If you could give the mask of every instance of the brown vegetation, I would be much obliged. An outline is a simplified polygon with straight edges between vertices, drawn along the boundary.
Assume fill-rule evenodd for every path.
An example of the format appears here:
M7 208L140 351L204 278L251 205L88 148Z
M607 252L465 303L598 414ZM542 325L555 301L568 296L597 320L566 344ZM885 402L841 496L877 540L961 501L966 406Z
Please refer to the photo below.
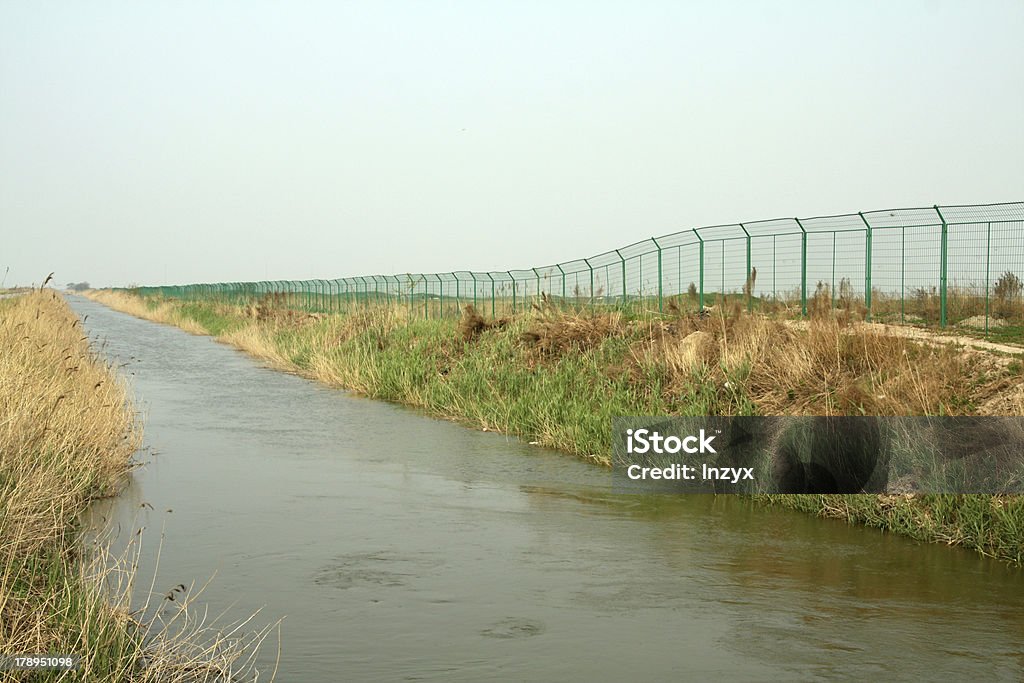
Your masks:
M858 321L855 308L832 309L827 289L819 288L815 301L828 300L828 308L816 306L811 321L799 323L744 312L741 301L734 301L728 313L717 307L695 314L679 313L665 320L627 319L617 313L571 314L549 307L540 311L520 339L540 359L554 360L570 350L585 351L612 337L629 340L636 370L656 370L667 395L684 394L698 384L730 388L730 392L745 398L759 414L883 415L960 414L975 412L1012 389L1014 381L1005 374L1006 359L936 344L924 344Z
M4 301L0 324L0 497L0 653L75 652L88 659L86 634L74 632L75 623L69 623L54 611L65 602L70 586L53 586L53 565L75 579L81 570L73 530L79 516L91 499L116 492L140 439L124 384L91 352L78 320L55 293L45 289ZM97 595L82 597L79 609L116 625L125 623L128 616L115 614Z
M540 306L534 306L535 315L526 331L522 333L520 338L524 344L542 358L555 359L570 351L582 352L597 346L608 338L625 334L626 330L622 313L617 311L582 314L569 312L551 304L545 295Z
M91 350L80 321L53 290L40 290L0 301L0 480L0 655L62 653L82 657L74 680L161 681L228 680L251 669L251 655L270 629L256 629L243 637L228 628L217 634L187 609L196 592L183 599L184 585L173 590L178 610L130 610L135 557L110 558L103 547L80 538L80 516L94 499L119 492L142 436L125 385L110 366ZM66 680L61 671L6 673L2 680Z
M487 330L504 328L509 322L509 318L501 318L489 321L482 317L471 304L466 304L462 311L462 316L459 323L459 334L463 341L468 342L472 341L479 335Z
M140 298L124 292L107 290L93 290L83 293L87 297L116 309L138 317L165 324L174 325L192 334L201 335L207 334L207 330L195 320L182 315L175 304L169 301L157 302Z
M298 326L323 319L325 314L298 310L290 305L290 295L283 293L267 293L260 296L255 302L245 308L248 317L258 322L281 326Z

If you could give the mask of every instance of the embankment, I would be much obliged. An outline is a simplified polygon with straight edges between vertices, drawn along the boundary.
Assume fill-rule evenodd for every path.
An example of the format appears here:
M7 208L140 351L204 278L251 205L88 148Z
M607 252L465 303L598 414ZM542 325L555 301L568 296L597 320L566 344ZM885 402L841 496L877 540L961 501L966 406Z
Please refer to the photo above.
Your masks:
M214 676L230 670L238 655L231 647L224 658L217 644L203 645L181 629L156 628L129 608L133 571L128 560L113 561L99 545L82 541L80 517L92 500L117 493L124 482L142 437L127 387L114 370L91 350L81 324L62 298L49 289L0 300L0 604L0 655L74 654L82 658L77 671L3 671L2 680L191 681L204 672Z
M0 652L7 655L57 653L82 655L81 675L87 672L102 680L114 680L130 671L139 647L126 611L103 595L97 558L81 546L77 532L78 518L92 499L116 492L141 438L126 389L113 372L91 353L79 322L61 298L48 289L0 301L0 485Z
M91 298L136 315L209 333L275 366L371 397L403 403L480 429L498 431L606 464L610 446L609 420L616 415L866 414L873 415L1024 414L1021 359L923 343L831 317L800 326L736 311L708 316L628 316L621 312L567 313L545 306L511 319L486 320L469 311L460 319L423 319L402 306L359 306L344 314L313 314L295 310L270 297L245 307L217 301L154 300L119 292L93 292ZM1024 562L1024 501L1017 496L763 496L764 501L884 529L925 541L961 545L1012 563Z

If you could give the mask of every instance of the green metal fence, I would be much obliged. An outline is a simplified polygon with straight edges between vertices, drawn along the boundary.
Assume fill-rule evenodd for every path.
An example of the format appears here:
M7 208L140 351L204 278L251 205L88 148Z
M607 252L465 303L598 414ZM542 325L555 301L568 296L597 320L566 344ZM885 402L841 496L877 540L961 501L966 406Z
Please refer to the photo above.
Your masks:
M794 316L814 315L825 310L842 309L869 320L944 327L951 326L1007 337L1021 336L1024 331L1024 202L895 209L808 218L788 218L693 228L639 242L590 257L542 267L494 272L459 271L423 274L371 275L325 280L237 282L146 287L136 290L142 295L248 304L270 297L279 304L316 312L335 312L370 303L400 303L429 317L458 315L466 303L491 316L509 315L546 299L548 305L581 308L627 307L640 311L693 310L724 305Z

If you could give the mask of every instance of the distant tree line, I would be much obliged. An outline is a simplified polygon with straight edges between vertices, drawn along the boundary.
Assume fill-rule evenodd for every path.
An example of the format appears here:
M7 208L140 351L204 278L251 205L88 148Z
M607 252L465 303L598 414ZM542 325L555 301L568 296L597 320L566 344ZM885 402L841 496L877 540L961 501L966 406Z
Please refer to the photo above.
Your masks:
M85 281L77 283L72 282L66 283L66 289L72 291L82 291L86 290L91 289L90 284Z

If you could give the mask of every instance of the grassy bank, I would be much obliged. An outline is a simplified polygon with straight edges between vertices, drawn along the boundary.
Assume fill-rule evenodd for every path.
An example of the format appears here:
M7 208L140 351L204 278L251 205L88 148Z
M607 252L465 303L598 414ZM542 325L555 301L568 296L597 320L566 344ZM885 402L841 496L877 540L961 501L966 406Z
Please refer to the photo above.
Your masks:
M923 343L873 330L829 314L802 325L729 310L708 315L630 316L620 312L566 314L546 305L510 319L486 320L471 312L461 318L425 319L400 306L364 306L342 315L310 314L289 309L271 296L246 307L210 301L179 302L142 299L124 293L96 292L93 297L116 308L162 322L200 328L274 365L374 398L400 402L478 428L502 432L606 464L610 450L610 419L617 415L865 414L869 415L1024 414L1021 360ZM927 540L962 545L1015 563L1024 560L1024 501L986 496L860 496L768 496L764 501L846 519Z
M229 672L239 653L229 646L222 657L215 645L203 646L176 627L158 629L129 611L129 594L133 573L130 566L111 564L101 547L82 542L79 518L92 500L116 493L124 482L141 437L126 387L113 370L91 351L80 322L61 298L48 289L0 300L0 576L0 655L41 654L80 655L82 664L76 672L0 672L2 680L168 681L215 680L217 674Z

